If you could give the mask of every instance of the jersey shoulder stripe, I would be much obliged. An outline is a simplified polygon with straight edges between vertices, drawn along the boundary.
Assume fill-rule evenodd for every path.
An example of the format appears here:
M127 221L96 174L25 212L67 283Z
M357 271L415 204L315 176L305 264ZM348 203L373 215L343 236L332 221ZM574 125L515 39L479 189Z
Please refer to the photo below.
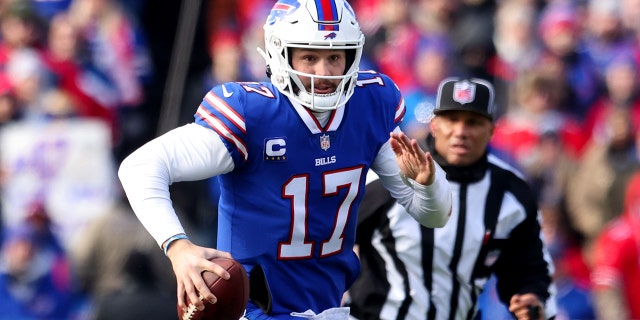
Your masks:
M215 86L205 95L195 115L196 123L211 129L219 134L237 165L247 162L252 155L252 142L247 132L256 130L269 125L275 115L286 107L290 107L282 96L270 82L226 82L226 83Z
M228 82L214 87L204 97L194 117L197 123L213 130L223 139L233 158L242 162L247 161L249 156L248 145L246 140L247 128L246 119L243 108L238 107L244 104L246 91L240 83Z
M222 98L217 95L212 91L209 91L203 100L206 102L211 106L212 106L244 133L246 133L246 126L244 118L239 114L225 102ZM226 92L225 85L222 84L223 92Z
M402 97L396 109L396 111L394 121L397 123L401 122L404 117L405 113L406 113L406 109L404 99Z
M237 135L217 117L211 113L206 110L208 109L201 104L197 111L196 116L200 118L200 120L207 124L207 126L217 132L219 136L223 138L235 146L242 155L246 162L248 158L248 149L245 143L242 138Z

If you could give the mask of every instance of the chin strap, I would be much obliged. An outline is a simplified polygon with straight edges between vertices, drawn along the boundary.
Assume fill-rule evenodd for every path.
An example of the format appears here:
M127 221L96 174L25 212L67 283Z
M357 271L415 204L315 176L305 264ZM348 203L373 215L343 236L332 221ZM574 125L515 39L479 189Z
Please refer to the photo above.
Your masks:
M266 68L266 70L265 70L267 78L271 78L272 74L272 73L270 65L267 65Z

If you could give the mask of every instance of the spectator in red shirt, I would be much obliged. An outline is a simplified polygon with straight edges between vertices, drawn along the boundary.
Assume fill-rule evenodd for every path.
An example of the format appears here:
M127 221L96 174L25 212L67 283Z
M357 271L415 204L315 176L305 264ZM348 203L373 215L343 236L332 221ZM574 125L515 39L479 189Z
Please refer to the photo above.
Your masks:
M578 121L562 110L559 104L562 100L560 91L562 80L553 78L543 71L533 70L518 77L514 90L514 103L508 108L507 113L497 121L491 145L505 153L517 162L519 166L525 169L534 165L538 155L537 151L543 138L552 135L558 138L568 156L576 157L584 144L582 130Z
M625 206L621 215L606 226L599 236L594 249L595 262L592 277L598 319L640 319L640 171L636 171L629 180L625 196Z
M59 13L52 18L48 31L46 45L42 51L42 60L54 78L56 86L68 94L73 101L76 108L75 112L78 116L102 120L110 127L115 141L118 139L118 128L115 110L117 102L111 97L117 94L108 84L104 78L87 63L80 58L81 42L78 29L72 24L67 13Z
M421 33L411 19L411 2L406 0L381 0L377 2L377 12L380 25L371 35L367 35L367 40L365 43L363 55L368 56L381 72L386 74L391 77L401 90L408 90L415 86L414 69L413 61L415 59L416 47Z

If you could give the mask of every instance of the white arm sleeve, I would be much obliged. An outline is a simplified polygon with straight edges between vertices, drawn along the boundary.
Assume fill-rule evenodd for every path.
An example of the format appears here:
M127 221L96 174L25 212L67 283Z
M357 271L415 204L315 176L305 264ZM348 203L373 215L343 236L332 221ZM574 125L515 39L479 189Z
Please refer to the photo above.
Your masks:
M197 124L191 123L175 129L147 143L125 158L119 168L118 175L131 206L140 221L160 246L166 240L173 235L184 232L183 228L173 207L169 192L169 185L175 182L201 180L233 170L234 164L228 151L218 135L213 131Z
M452 199L452 193L444 171L437 163L435 163L436 173L434 183L428 186L422 185L410 179L403 180L393 151L388 141L382 147L375 160L371 168L379 177L384 186L388 189L390 193L405 209L411 216L421 224L427 227L443 227L448 220L451 211Z

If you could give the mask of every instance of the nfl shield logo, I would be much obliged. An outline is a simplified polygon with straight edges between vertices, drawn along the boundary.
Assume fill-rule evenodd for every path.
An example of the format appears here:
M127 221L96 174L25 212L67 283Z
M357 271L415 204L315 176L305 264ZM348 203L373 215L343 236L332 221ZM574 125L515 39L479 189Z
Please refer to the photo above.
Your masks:
M329 149L330 147L330 136L325 134L324 133L321 137L320 135L320 143L321 149L325 151Z
M471 102L475 99L475 93L476 85L467 81L462 81L454 83L453 100L461 104L465 104Z

